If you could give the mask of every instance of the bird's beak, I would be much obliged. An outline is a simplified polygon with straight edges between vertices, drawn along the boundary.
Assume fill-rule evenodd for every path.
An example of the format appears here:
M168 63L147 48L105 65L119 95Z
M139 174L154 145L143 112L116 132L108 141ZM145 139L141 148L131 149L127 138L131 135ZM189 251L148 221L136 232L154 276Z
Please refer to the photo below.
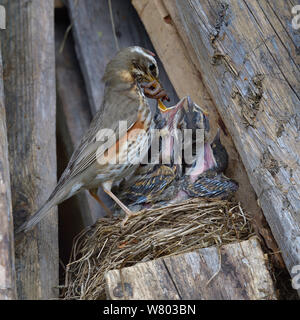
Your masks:
M203 108L197 105L196 105L201 111L205 117L208 117L209 116L209 112Z
M147 72L147 80L149 80L149 82L153 82L154 81L159 83L160 85L159 79L154 76L150 73L149 75Z
M165 112L168 111L172 112L172 115L177 113L181 108L183 108L186 98L187 97L185 97L181 99L177 104L173 106L168 108L163 105L163 102L162 104L165 109L164 110Z
M189 95L187 98L188 103L188 107L192 112L193 108L194 108L200 112L206 117L210 116L209 115L209 112L203 108L198 105L194 102L192 100Z
M149 74L147 73L145 77L146 83L149 82L149 83L154 82L159 84L160 85L159 79L158 79L151 74Z
M170 109L166 107L160 99L158 101L158 106L161 112L164 113L168 111Z
M174 120L174 118L176 114L180 114L178 112L179 110L183 108L186 98L187 97L183 97L176 105L167 108L161 101L162 100L158 100L158 105L161 112L161 113L165 114L169 113L168 118L170 120L168 120L171 124ZM181 117L182 115L182 113L180 113ZM178 121L179 123L179 119L178 117Z

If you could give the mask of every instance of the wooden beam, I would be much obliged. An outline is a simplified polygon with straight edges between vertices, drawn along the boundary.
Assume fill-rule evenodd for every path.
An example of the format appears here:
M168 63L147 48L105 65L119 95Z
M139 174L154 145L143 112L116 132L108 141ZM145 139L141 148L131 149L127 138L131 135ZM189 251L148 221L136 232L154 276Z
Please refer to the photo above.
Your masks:
M195 58L194 63L201 72L204 82L238 149L257 197L282 253L286 264L289 270L300 263L300 228L299 211L300 187L299 183L300 173L299 160L300 156L299 141L300 108L299 85L300 71L296 62L297 48L293 31L289 26L291 19L291 3L283 0L277 1L275 7L267 1L227 1L223 6L214 1L202 0L175 1L177 13L180 18L176 23L182 39L192 47Z
M256 199L256 195L253 188L250 183L247 173L226 126L225 126L216 106L204 84L201 71L196 64L197 59L192 46L181 38L179 32L180 26L179 19L174 0L158 0L154 1L146 0L131 0L145 26L154 46L177 93L180 98L188 94L199 105L209 111L209 117L211 129L211 138L215 135L217 128L221 127L221 140L229 155L229 166L226 172L228 176L236 180L239 184L239 189L235 195L237 200L241 202L244 208L247 208L247 212L252 216L256 233L262 237L269 250L276 253L272 256L277 265L282 266L283 264L278 248L266 223L261 209L258 205Z
M0 300L5 300L16 299L15 265L14 241L13 226L13 221L11 201L10 176L9 175L8 148L7 137L5 108L4 103L4 96L1 49L0 52Z
M139 263L131 267L108 271L105 276L107 288L107 295L109 299L118 300L132 300L137 299L146 300L150 299L159 300L233 300L272 300L276 298L273 282L266 266L264 255L256 238L245 241L226 245L220 248L212 247L197 250L193 252L159 259L143 263Z
M11 186L12 190L12 203L15 225L20 225L26 217L39 208L48 197L56 184L55 112L56 105L55 90L55 60L54 37L54 2L50 0L38 1L1 0L0 4L5 6L7 15L7 28L0 33L4 67L4 81L9 153ZM17 290L19 299L47 299L57 297L58 292L55 288L58 284L58 242L56 209L53 209L49 215L39 223L37 227L29 233L20 235L16 240L15 246L16 256Z
M102 78L106 65L115 54L117 50L112 29L112 24L109 12L108 1L104 0L99 1L89 0L82 0L78 1L68 0L66 2L72 23L72 27L77 53L87 90L89 100L93 114L100 108L103 96L104 85ZM134 9L129 1L119 0L113 0L112 5L113 17L117 38L120 48L122 48L134 45L139 45L148 49L154 51L148 36ZM164 86L172 100L173 104L178 99L174 91L162 66L159 61L160 78L164 84Z

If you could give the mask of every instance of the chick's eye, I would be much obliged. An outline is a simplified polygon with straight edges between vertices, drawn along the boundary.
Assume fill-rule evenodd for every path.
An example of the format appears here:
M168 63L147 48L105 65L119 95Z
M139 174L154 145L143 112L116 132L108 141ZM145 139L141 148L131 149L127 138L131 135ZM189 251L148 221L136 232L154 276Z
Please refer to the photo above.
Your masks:
M155 70L155 65L154 64L150 64L149 69L151 71Z

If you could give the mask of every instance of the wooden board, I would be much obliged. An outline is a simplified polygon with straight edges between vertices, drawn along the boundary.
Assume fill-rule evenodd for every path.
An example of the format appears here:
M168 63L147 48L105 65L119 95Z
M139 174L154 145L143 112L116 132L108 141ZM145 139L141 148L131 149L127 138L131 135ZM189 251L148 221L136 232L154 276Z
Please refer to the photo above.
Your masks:
M102 79L106 65L117 52L112 29L112 25L109 13L108 1L104 0L95 1L93 0L82 0L78 1L66 0L70 15L77 54L85 82L89 100L93 114L100 108L103 96L104 85ZM154 51L148 36L129 0L114 0L112 3L112 9L116 33L120 49L121 48L134 45L138 45ZM173 103L177 101L177 97L160 62L158 62L160 73L160 77Z
M12 202L14 221L17 226L21 224L25 218L39 208L52 192L56 182L55 114L56 103L55 94L55 60L54 37L54 2L50 0L34 0L30 1L8 0L1 0L0 4L5 6L7 15L7 29L0 32L3 59L5 99L9 153L10 171L12 194ZM57 297L58 292L55 288L58 284L58 241L56 209L53 209L47 217L42 220L34 230L26 234L21 234L15 241L16 261L16 274L18 299L47 299Z
M211 129L211 138L215 135L217 128L221 127L221 140L229 155L229 166L226 172L228 176L236 180L239 184L239 189L236 194L237 200L241 202L243 206L251 216L253 220L256 233L262 237L268 249L276 254L271 256L277 265L283 266L282 258L278 252L278 247L265 220L261 209L258 205L256 199L256 195L253 188L250 183L247 173L230 135L218 111L214 102L205 86L202 78L201 71L194 62L196 58L195 54L191 45L183 41L176 27L180 28L179 19L174 0L158 0L154 1L146 0L131 0L145 26L146 29L174 87L179 97L181 98L186 95L190 95L195 102L206 109L209 113L209 117Z
M296 61L297 49L295 38L290 23L292 19L291 10L291 2L279 0L274 8L269 1L226 1L227 5L222 6L219 2L206 0L202 1L190 0L174 2L179 18L175 23L184 41L194 53L194 63L203 76L203 80L218 110L236 145L246 169L251 183L258 197L258 201L271 228L289 270L300 263L300 221L299 217L300 199L300 170L299 161L300 157L299 140L300 120L299 81L300 75L299 66Z
M10 176L9 175L8 148L6 122L6 118L4 102L4 96L1 49L0 52L0 300L5 300L16 299L15 267L15 262L13 225L13 221L11 201Z
M193 299L202 300L230 300L234 299L241 300L267 300L276 299L273 282L265 264L265 259L259 243L256 237L243 242L226 245L220 248L212 247L197 250L193 252L159 259L143 263L139 263L134 266L117 270L112 270L106 273L105 277L106 281L108 298L114 300L135 299L146 300L150 299L159 300L189 300Z

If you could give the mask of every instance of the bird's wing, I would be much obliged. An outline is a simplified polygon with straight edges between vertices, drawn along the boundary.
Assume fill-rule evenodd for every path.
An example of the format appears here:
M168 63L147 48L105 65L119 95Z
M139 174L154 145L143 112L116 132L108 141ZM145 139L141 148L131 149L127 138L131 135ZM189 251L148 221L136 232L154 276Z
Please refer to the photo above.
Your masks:
M164 165L149 166L148 172L142 172L138 169L135 174L136 178L131 181L130 187L126 190L124 194L129 200L134 202L134 204L139 204L150 201L154 201L156 196L158 195L175 179L176 175L174 169Z
M237 190L238 186L235 181L219 174L214 177L210 176L201 176L193 183L189 183L184 185L184 189L188 194L190 196L195 197L199 197L210 198L222 196L222 197L226 197Z
M141 101L137 93L123 89L121 92L117 90L111 90L106 93L103 104L99 111L96 114L88 130L81 140L80 144L76 148L71 157L67 167L63 173L55 189L50 197L50 199L69 182L88 168L108 149L118 141L119 137L125 134L129 128L133 126L137 119L138 108L141 102L148 104L146 100ZM124 123L120 131L119 122L126 120L126 124ZM110 134L115 133L115 140Z

